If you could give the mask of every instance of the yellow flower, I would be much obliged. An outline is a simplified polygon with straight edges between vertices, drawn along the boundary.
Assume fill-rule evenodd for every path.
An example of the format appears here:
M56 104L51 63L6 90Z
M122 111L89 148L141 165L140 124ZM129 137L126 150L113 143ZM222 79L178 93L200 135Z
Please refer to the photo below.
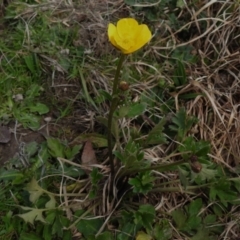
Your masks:
M108 36L111 43L123 53L125 54L129 54L135 51L136 51L142 47L148 42L149 42L152 36L152 35L147 25L143 24L139 25L137 21L135 19L131 18L123 18L118 21L116 26L111 23L108 26Z
M142 231L139 231L137 234L136 239L134 240L152 240L152 237Z

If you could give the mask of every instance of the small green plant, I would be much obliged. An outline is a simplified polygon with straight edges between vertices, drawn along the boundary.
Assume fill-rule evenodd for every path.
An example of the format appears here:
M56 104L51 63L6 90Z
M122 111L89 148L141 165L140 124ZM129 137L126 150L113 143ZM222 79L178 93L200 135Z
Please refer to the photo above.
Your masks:
M181 108L172 119L172 124L168 127L172 130L177 133L177 139L180 141L184 140L184 138L189 130L190 130L193 125L193 124L197 123L197 118L193 117L191 117L187 116L186 112L185 112L184 108Z
M152 175L151 171L146 171L138 174L134 178L130 178L129 180L129 184L133 186L133 192L136 193L141 193L145 194L149 192L152 188L153 187L153 183L155 179Z
M92 188L89 194L89 198L91 199L96 197L97 195L97 193L99 182L103 177L103 175L99 172L97 168L94 168L91 173L90 176L91 178Z
M122 54L119 60L113 83L111 104L109 112L108 121L108 142L109 158L111 169L112 181L111 179L112 186L115 176L115 172L113 160L112 145L112 132L111 132L114 114L115 111L119 105L120 101L119 89L123 91L127 90L128 86L128 83L119 82L120 74L125 55L132 53L144 46L147 42L151 39L152 35L147 25L141 24L140 26L135 19L131 18L120 19L116 26L110 23L108 27L108 36L111 43L122 52ZM119 111L119 115L122 117L128 116L129 117L141 114L145 109L145 105L140 104L133 104L135 105L123 106ZM141 33L140 35L137 33Z
M214 239L212 238L217 236L215 234L222 231L222 227L220 226L214 226L210 227L216 220L216 216L213 214L204 215L203 212L201 215L201 210L203 210L205 206L201 199L197 198L187 205L186 205L184 210L179 209L172 212L173 219L175 223L177 228L183 232L187 233L191 238L192 239Z
M123 210L121 214L121 219L119 220L120 224L120 228L122 229L122 232L117 234L117 238L120 239L129 240L136 236L137 232L141 230L144 227L147 231L152 232L153 230L153 226L155 215L156 214L153 206L149 205L141 205L138 209L133 211L134 210L130 211Z

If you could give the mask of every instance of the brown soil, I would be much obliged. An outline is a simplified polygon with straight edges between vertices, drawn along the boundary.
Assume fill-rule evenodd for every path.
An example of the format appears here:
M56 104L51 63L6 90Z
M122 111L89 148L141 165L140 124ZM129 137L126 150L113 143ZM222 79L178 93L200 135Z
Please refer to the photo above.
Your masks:
M11 138L9 142L7 143L0 143L0 166L15 156L20 153L20 147L23 143L26 144L33 142L42 143L40 142L44 141L44 137L42 133L38 131L36 132L30 130L20 129L16 134L12 133L11 134ZM13 129L10 130L13 131Z

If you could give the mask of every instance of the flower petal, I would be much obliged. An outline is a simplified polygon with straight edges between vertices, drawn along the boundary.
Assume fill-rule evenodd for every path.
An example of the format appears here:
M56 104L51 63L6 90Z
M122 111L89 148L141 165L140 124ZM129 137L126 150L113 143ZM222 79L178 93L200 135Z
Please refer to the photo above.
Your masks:
M133 37L137 31L138 27L139 26L137 21L135 19L131 18L122 18L124 19L120 19L117 23L117 31L119 35L120 38Z
M108 36L110 41L114 46L118 48L118 44L117 46L114 36L115 35L117 34L117 30L116 26L111 23L109 23L108 28Z
M147 43L149 42L152 37L151 31L149 29L147 25L143 24L142 24L138 26L138 30L135 36L135 43L133 47L124 53L127 54L131 53L135 51L136 51L142 47Z

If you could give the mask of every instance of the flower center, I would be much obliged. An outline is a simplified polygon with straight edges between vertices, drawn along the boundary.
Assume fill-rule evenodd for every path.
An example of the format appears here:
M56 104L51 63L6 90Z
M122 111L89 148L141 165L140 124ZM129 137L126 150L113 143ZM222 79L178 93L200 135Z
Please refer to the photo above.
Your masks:
M127 50L133 47L134 45L134 41L131 37L127 36L123 38L122 37L120 44L120 45L123 49Z

